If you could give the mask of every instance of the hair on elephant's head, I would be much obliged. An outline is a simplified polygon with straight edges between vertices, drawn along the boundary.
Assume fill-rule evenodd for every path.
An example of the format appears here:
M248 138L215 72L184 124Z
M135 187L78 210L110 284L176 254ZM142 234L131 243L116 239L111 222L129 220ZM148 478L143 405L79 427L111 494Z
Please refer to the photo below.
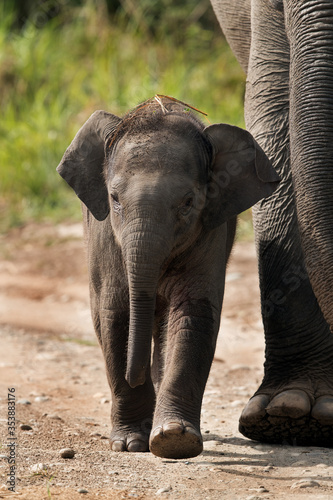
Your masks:
M274 190L279 179L270 162L250 133L237 127L224 124L217 124L205 127L184 104L166 97L158 100L151 99L141 104L121 118L104 111L94 112L77 134L65 153L57 169L59 173L71 187L97 220L103 220L109 215L110 207L120 209L120 202L113 203L118 194L114 188L114 179L128 183L132 175L144 179L146 174L152 180L161 177L165 179L174 175L179 177L179 181L188 178L198 187L204 187L205 195L205 204L200 206L202 218L210 228L215 227L241 212L249 208L259 200L270 195ZM196 208L195 200L185 202L191 205L191 210Z
M122 250L128 276L130 296L130 333L127 380L132 387L144 382L146 369L149 362L153 313L158 279L163 263L173 255L177 255L194 243L199 236L214 229L251 206L259 200L270 195L277 185L278 177L265 154L249 133L237 127L220 124L205 127L184 104L165 97L149 100L120 118L104 111L96 111L81 128L65 153L57 170L97 220L102 221L109 216L114 234ZM132 346L139 343L140 356Z

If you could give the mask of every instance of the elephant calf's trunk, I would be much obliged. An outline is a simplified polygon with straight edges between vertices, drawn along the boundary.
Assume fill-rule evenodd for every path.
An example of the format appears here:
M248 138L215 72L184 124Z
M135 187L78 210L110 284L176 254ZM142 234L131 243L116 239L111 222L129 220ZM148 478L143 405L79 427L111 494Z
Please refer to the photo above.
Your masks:
M130 316L129 337L127 355L127 362L126 379L130 387L134 388L145 383L147 370L150 364L151 350L152 334L154 321L155 303L155 296L152 298L143 298L135 300L130 299Z
M127 226L127 232L124 236L124 246L129 288L130 310L129 339L128 339L126 379L131 388L145 384L147 372L149 373L151 353L152 336L154 324L157 287L162 263L168 254L170 244L165 236L166 232L162 224L153 224L155 218L150 214L139 212L141 222L140 231L131 232L131 226Z

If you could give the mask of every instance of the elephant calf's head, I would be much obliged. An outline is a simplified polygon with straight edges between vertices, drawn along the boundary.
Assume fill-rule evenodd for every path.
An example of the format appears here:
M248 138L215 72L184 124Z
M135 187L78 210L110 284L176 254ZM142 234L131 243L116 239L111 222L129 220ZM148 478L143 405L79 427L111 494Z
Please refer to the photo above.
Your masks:
M270 195L274 190L279 179L264 152L248 132L237 127L224 124L217 124L206 127L183 105L167 98L156 101L152 99L140 105L122 118L103 111L96 111L81 128L65 153L57 169L59 173L74 190L96 219L102 221L107 217L111 209L118 213L121 209L120 193L127 191L130 201L141 188L145 192L151 192L159 183L163 184L164 196L168 197L172 194L180 196L185 189L180 185L189 183L189 194L193 189L193 196L185 194L178 206L184 205L180 213L192 209L202 212L202 219L209 228L215 227L252 206L259 200Z

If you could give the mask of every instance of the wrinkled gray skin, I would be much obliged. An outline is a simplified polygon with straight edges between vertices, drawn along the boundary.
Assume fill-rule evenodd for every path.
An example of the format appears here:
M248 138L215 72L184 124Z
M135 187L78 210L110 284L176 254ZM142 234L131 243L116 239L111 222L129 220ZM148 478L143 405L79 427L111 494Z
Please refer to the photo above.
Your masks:
M104 356L112 397L111 419L112 423L111 448L116 451L150 451L161 457L184 458L201 453L200 412L203 394L214 353L224 290L225 269L235 233L236 215L263 197L271 194L277 185L278 177L265 155L248 132L228 125L213 125L206 128L180 105L165 99L162 106L153 100L135 110L122 120L104 111L95 112L80 130L64 155L57 169L83 202L83 211L89 263L91 306L94 325ZM154 348L151 356L152 336Z
M264 379L255 396L249 401L240 418L240 429L246 436L262 441L325 446L333 446L333 337L330 330L333 325L333 55L333 2L312 0L212 0L213 7L230 45L247 75L245 110L246 125L273 163L282 180L279 187L271 197L258 203L254 209L254 220L259 261L262 310L266 341L266 358Z

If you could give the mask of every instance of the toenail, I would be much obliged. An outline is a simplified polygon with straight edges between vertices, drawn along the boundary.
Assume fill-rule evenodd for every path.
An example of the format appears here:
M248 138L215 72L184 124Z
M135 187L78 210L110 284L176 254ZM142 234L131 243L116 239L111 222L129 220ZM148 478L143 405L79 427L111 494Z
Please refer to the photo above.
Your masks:
M111 445L112 452L113 451L117 452L124 451L126 449L124 441L113 441Z

